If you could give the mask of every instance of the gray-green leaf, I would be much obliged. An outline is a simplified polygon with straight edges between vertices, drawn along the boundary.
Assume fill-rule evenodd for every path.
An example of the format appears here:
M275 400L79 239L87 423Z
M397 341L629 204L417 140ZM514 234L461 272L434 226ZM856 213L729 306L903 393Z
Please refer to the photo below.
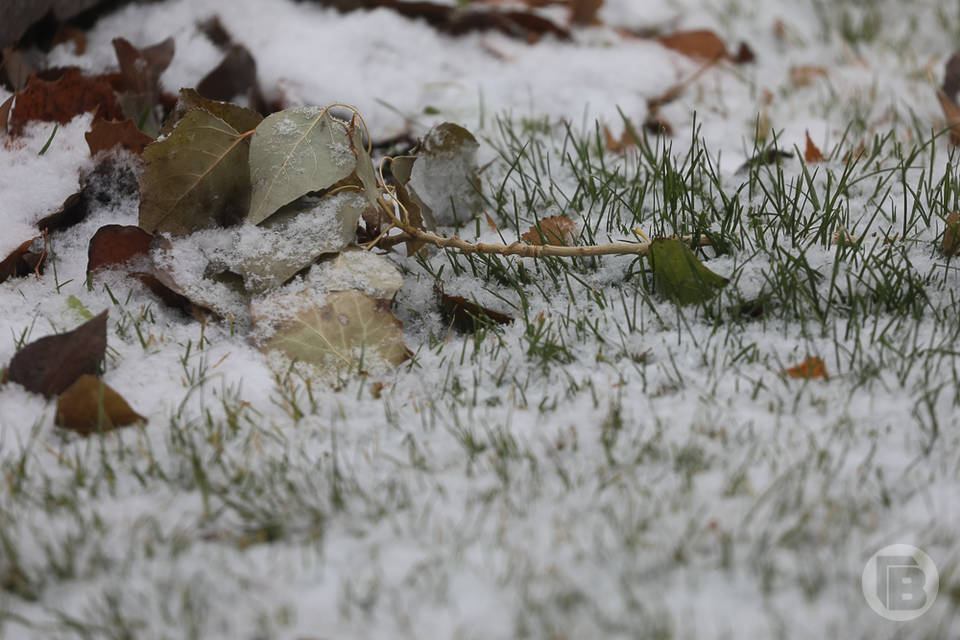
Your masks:
M408 186L428 207L423 209L424 218L431 227L435 224L450 225L472 219L478 215L482 207L483 201L479 193L480 181L477 160L478 143L472 134L462 127L451 123L442 123L433 128L425 137L412 169ZM431 211L433 220L429 220Z

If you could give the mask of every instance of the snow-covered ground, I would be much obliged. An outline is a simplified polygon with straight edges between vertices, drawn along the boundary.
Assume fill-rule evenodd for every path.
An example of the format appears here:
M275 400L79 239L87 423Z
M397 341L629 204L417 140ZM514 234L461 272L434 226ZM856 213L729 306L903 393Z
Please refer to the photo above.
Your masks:
M702 177L704 159L684 161L693 139L715 168L716 183L697 193L732 196L744 205L733 251L705 263L733 281L721 298L732 305L771 292L773 310L735 321L649 295L629 255L570 266L515 259L487 262L434 254L422 264L398 251L389 257L406 275L394 306L414 359L376 380L356 376L335 389L276 378L263 354L228 326L188 319L118 273L85 285L88 238L105 223L136 224L138 202L130 197L51 237L53 261L44 274L0 283L0 363L7 363L21 343L81 324L73 296L92 312L110 309L105 380L150 422L100 438L64 434L53 425L54 403L11 383L0 389L0 638L118 637L143 638L922 638L959 637L960 482L957 273L935 249L947 211L960 208L948 138L929 139L945 123L933 87L960 34L958 5L940 1L606 0L602 26L573 29L574 41L525 42L490 32L451 37L385 9L344 14L289 0L170 0L126 6L94 25L83 57L65 43L52 52L48 63L102 71L114 64L113 37L144 46L173 35L177 53L161 80L167 90L194 86L223 56L195 26L213 14L254 54L266 96L293 104L353 103L363 113L374 140L424 132L437 121L459 122L480 138L490 212L508 243L538 218L565 212L597 232L597 241L623 240L623 227L670 233L680 218L708 210L700 194L677 211L661 175L632 211L629 180L645 180L637 155L575 149L605 125L619 138L624 120L643 123L648 101L697 71L702 63L613 29L713 29L733 49L745 40L757 55L749 65L717 64L659 112L673 127L672 153L691 184ZM0 255L19 245L29 228L77 189L79 171L90 164L84 137L90 115L60 128L42 156L53 125L33 123L21 139L0 143ZM929 612L909 623L889 622L870 610L861 591L860 575L873 552L892 543L911 543L927 551L941 573L939 596ZM446 289L516 316L515 323L475 337L449 330L434 299L432 274L441 268ZM783 149L803 151L807 134L830 158L807 183L800 157L785 158L781 172L737 172L753 152L757 123ZM787 218L814 220L847 167L843 155L890 134L879 154L858 167L833 203L844 225L789 234ZM830 379L800 380L779 375L811 354L824 358ZM830 238L842 226L868 244L861 254L844 253ZM618 171L620 201L585 190ZM458 232L490 242L500 238L483 220ZM801 87L792 68L822 66L826 74ZM853 293L878 305L857 312Z

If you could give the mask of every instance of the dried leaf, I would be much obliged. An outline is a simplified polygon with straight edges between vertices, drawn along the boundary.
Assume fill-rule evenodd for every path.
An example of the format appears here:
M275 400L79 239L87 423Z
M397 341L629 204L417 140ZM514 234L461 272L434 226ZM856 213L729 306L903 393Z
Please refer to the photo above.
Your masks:
M498 232L499 228L498 226L491 216L488 213L484 213L489 229L494 232Z
M258 306L254 306L254 326L271 325L271 336L258 346L264 352L279 351L291 361L311 365L324 375L354 373L362 366L364 370L399 365L411 356L402 339L402 323L391 313L389 300L371 298L358 290L332 292L325 297L322 306L317 306L309 292L303 292L300 306L293 309L289 318L281 319L257 315Z
M956 103L957 99L957 95L960 90L960 52L955 52L945 64L945 68L944 79L942 87L943 92L952 102Z
M148 258L153 236L138 227L111 224L99 228L90 240L88 247L88 260L86 272L89 274L102 269L114 267L128 263L135 258Z
M169 66L174 54L174 39L169 38L158 44L139 49L123 38L115 38L113 44L121 71L121 79L116 88L120 95L119 101L127 118L131 118L149 135L156 135L160 128L160 119L155 108L160 101L161 93L159 79L164 70Z
M18 50L11 46L3 50L3 56L0 62L0 82L6 85L15 93L25 87L30 77L36 70Z
M813 379L818 378L827 380L828 376L824 362L820 357L811 356L799 364L783 371L781 375L802 379Z
M11 96L0 105L0 133L5 134L8 132L8 128L11 109L15 100L15 96Z
M652 267L654 281L659 292L681 304L699 303L709 299L728 283L728 279L717 274L705 267L686 244L675 238L658 238L652 241L647 256Z
M76 116L88 112L96 111L99 118L114 119L125 119L117 100L113 88L103 76L85 76L79 69L69 69L60 77L53 81L42 80L35 75L29 81L26 88L16 94L16 98L10 116L10 130L15 135L19 135L27 123L36 120L66 124Z
M94 156L101 151L107 151L119 146L137 155L141 155L145 147L154 140L139 130L133 120L128 119L123 121L96 120L93 124L91 130L84 135L90 150L90 155Z
M30 251L36 238L32 238L24 242L20 245L11 253L0 261L0 283L1 283L12 277L20 277L31 274L37 268L41 260L46 256Z
M944 256L951 257L956 256L960 250L960 212L954 211L948 214L946 221L946 228L944 232L941 249Z
M247 48L239 44L235 44L230 46L223 60L199 82L195 90L206 99L225 101L241 96L259 98L260 92L257 77L257 66L254 58Z
M51 397L60 394L76 381L82 374L96 374L104 355L106 347L106 327L108 312L105 311L72 331L42 338L27 345L15 354L10 362L8 370L8 380L23 385L27 390Z
M806 133L806 146L804 154L805 163L818 163L824 161L824 157L819 148L815 145L810 136L808 130Z
M468 333L473 332L484 325L497 324L503 325L512 323L514 318L506 314L486 308L471 301L466 298L447 294L441 286L436 285L434 291L440 303L443 314L446 320L459 330Z
M139 225L149 233L165 232L182 234L201 229L232 224L241 219L246 212L250 196L250 176L248 164L249 143L247 138L221 119L205 111L197 109L187 113L169 136L148 146L142 155L146 165L140 180L141 199Z
M662 45L689 57L711 60L725 57L729 58L725 43L714 32L707 30L693 30L689 31L681 31L662 36L657 39Z
M161 136L169 134L184 115L193 109L201 109L221 119L239 132L245 133L253 130L262 122L263 116L253 110L226 102L212 100L202 97L195 89L185 88L180 90L179 98L174 109L160 131Z
M541 220L521 236L523 240L532 245L569 245L576 227L573 220L565 216L552 216Z
M795 66L790 69L790 80L792 85L796 88L800 88L810 86L819 78L828 76L828 68L817 66Z
M736 173L741 173L752 167L775 164L784 158L792 158L794 153L781 150L774 147L771 147L766 150L756 155L749 159L742 165L738 168Z
M960 146L960 108L941 90L937 90L937 96L945 116L947 125L950 130L950 140L953 145Z
M406 186L408 190L412 189L426 207L421 207L421 213L427 226L432 228L438 225L452 225L474 219L480 213L483 203L479 190L481 185L476 155L480 145L469 131L458 125L450 123L441 123L430 130L424 138L410 173L410 179Z
M571 0L569 4L569 23L584 26L599 24L600 22L597 16L599 9L604 5L604 0Z
M416 156L398 156L393 158L390 165L392 174L394 178L397 197L403 207L409 224L421 230L425 229L425 217L433 221L433 215L427 206L408 185L416 160ZM407 256L413 256L426 244L422 241L411 240L406 242Z
M87 374L81 376L67 389L61 394L57 402L56 419L57 426L83 435L114 430L119 427L146 422L145 418L134 411L122 396L96 376Z
M252 224L259 224L285 205L310 192L324 190L353 174L356 169L357 162L345 124L332 118L326 110L318 107L301 107L271 114L257 126L251 142L249 160L253 192L246 220Z

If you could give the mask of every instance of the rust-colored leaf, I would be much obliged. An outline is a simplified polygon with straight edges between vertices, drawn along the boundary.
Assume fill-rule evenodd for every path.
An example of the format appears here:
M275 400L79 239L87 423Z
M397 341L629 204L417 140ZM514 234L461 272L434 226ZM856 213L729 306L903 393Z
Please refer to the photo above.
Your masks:
M811 86L817 79L828 75L828 71L825 67L808 65L806 66L796 66L791 68L789 73L791 84L796 88Z
M949 97L941 90L937 89L937 96L945 116L947 126L950 130L950 140L953 145L960 146L960 107Z
M599 10L604 3L604 0L570 0L569 5L569 21L571 24L585 26L599 24L600 22L597 16Z
M575 222L566 216L553 216L541 220L521 236L527 243L535 245L568 245L575 230Z
M487 213L484 213L489 228L491 231L496 232L499 230L498 226L491 216Z
M689 57L710 60L721 58L729 58L725 42L711 30L701 30L681 31L662 36L657 39L662 45Z
M485 324L511 324L515 319L506 314L486 308L471 301L464 297L450 295L446 293L440 285L436 285L433 290L440 304L444 318L457 329L464 332L472 332Z
M945 229L941 248L943 255L950 257L956 256L960 250L960 212L954 211L947 216Z
M51 397L62 393L83 374L96 374L104 355L106 347L106 329L108 312L105 311L72 331L44 337L29 344L16 353L10 362L7 374L8 380L23 385L27 390Z
M820 358L815 356L810 356L798 365L789 368L783 371L783 375L800 379L827 379L828 377L824 361Z
M142 154L144 148L154 140L139 130L133 120L128 119L123 121L96 120L93 124L91 130L84 135L90 150L90 155L94 156L101 151L107 151L119 146L137 155Z
M10 114L9 123L11 132L16 135L20 134L27 123L36 120L66 124L76 116L88 112L96 112L98 117L110 119L124 119L123 114L110 83L102 76L87 76L77 69L67 69L58 80L49 81L40 79L36 76L31 77L25 89L18 93Z
M99 228L89 242L87 272L89 274L101 269L108 268L125 264L138 257L148 258L153 236L138 227L112 224Z
M12 277L20 277L28 275L36 270L45 257L44 253L37 253L31 250L35 238L31 238L23 243L7 256L0 260L0 283Z
M96 376L86 374L81 376L61 394L57 402L56 421L57 426L83 435L114 430L119 427L131 425L141 422L147 422L145 418L134 411L122 396Z
M821 151L815 144L811 138L808 131L806 133L806 145L804 155L805 163L818 163L824 161L824 157Z
M606 142L606 147L608 151L617 152L621 152L627 149L637 147L636 142L630 132L626 127L619 139L615 138L609 128L604 126L604 134Z
M15 96L10 96L0 107L0 133L5 134L7 133L11 108L14 102Z

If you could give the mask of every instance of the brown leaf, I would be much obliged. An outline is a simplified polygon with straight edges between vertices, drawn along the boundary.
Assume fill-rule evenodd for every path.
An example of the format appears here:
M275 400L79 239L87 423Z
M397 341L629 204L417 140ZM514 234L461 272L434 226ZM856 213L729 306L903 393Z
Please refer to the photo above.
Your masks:
M811 138L808 131L806 133L806 146L804 154L805 163L818 163L824 161L824 156L820 150L814 143Z
M960 250L960 212L954 211L947 216L945 229L941 248L943 255L950 257L956 256Z
M604 0L570 0L569 5L569 23L584 26L599 24L600 22L597 16L599 10L604 3Z
M201 321L210 311L206 308L194 303L186 296L182 292L170 278L161 272L136 272L128 274L128 276L141 282L148 290L159 298L163 303L172 308L179 310L188 316Z
M494 323L503 325L512 323L514 318L506 314L483 307L463 297L450 295L444 292L443 288L439 284L434 286L434 292L440 303L444 318L456 328L461 331L469 333L486 324Z
M0 62L0 82L7 85L13 92L21 90L26 84L30 76L34 73L35 69L15 47L7 47L3 52L3 58Z
M0 107L0 133L7 134L10 112L14 102L15 96L10 96Z
M484 213L489 229L494 232L499 231L498 225L488 213Z
M85 435L93 433L110 431L120 427L147 421L144 417L136 413L122 396L94 375L85 374L81 376L59 396L56 412L56 423L59 427Z
M781 375L802 379L827 379L828 377L824 361L820 358L815 356L810 356L798 365L789 368L783 371Z
M662 45L689 57L710 60L722 58L729 58L725 43L713 32L709 30L693 30L689 31L681 31L662 36L657 39Z
M951 101L956 102L957 94L960 89L960 52L955 52L945 65L944 81L942 87L943 92Z
M112 224L100 227L90 240L88 248L88 262L86 272L89 274L98 270L125 264L137 257L149 258L150 247L153 236L138 227Z
M159 93L159 78L169 65L174 55L174 41L172 37L157 44L140 49L134 46L124 38L114 38L113 44L123 79L122 90L136 94L149 96L155 100Z
M828 71L826 67L809 66L795 66L790 69L790 80L792 85L796 88L811 86L817 79L828 75Z
M946 118L947 125L950 130L950 141L955 146L960 146L960 109L943 91L938 89L937 96Z
M203 97L211 100L228 101L240 96L259 95L256 62L249 50L242 45L236 44L230 47L221 63L204 77L196 87L197 92Z
M619 140L613 136L609 128L605 126L604 128L604 132L606 143L606 147L608 151L616 152L620 152L630 148L637 147L636 142L630 132L626 127Z
M565 216L554 216L540 220L538 224L533 226L521 236L528 244L537 245L568 245L576 228L574 221Z
M10 130L15 135L19 135L27 123L36 120L66 124L76 116L88 112L97 112L97 117L111 119L124 119L123 115L112 87L103 76L85 76L79 69L68 69L58 80L50 81L39 79L36 75L31 77L26 88L16 94L16 99L10 114Z
M87 41L86 32L67 23L61 23L58 27L50 44L50 49L62 43L71 42L75 45L73 53L78 56L82 56L86 52L87 46Z
M142 154L144 148L154 140L139 130L133 120L128 119L123 121L96 120L93 124L91 130L84 135L90 150L90 155L94 157L98 152L109 150L119 146L137 155Z
M750 46L745 42L741 42L733 59L734 64L742 64L754 62L756 59L756 55Z
M36 238L32 238L23 243L7 256L0 261L0 283L12 277L20 277L28 275L37 269L45 257L45 253L36 253L31 250L33 244Z
M10 362L7 374L8 380L23 385L27 390L51 397L60 394L76 381L82 374L96 374L106 349L106 327L108 312L105 311L72 331L41 338L29 344L16 353Z

